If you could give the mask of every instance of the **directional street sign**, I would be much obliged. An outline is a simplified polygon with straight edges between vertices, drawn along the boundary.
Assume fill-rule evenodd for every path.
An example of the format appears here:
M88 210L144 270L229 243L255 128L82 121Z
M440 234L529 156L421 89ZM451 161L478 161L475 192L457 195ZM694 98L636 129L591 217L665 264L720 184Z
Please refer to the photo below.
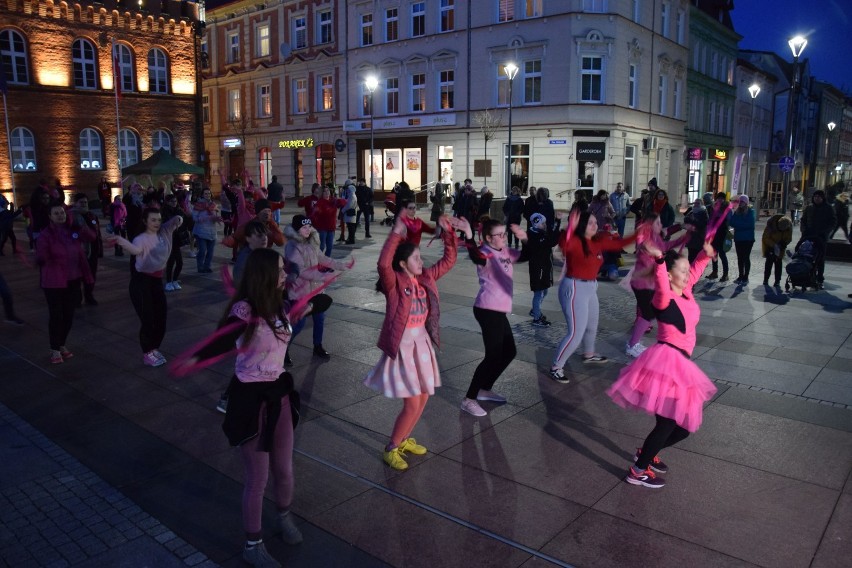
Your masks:
M780 169L785 173L789 173L793 171L795 164L795 162L793 158L789 156L785 156L780 159L778 164Z

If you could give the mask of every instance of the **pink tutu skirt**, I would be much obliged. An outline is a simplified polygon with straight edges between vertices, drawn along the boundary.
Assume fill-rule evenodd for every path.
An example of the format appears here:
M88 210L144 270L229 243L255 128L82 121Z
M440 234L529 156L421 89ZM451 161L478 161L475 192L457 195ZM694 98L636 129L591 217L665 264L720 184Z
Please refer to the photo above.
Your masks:
M657 343L647 349L629 365L622 370L616 382L608 389L607 393L615 403L622 407L635 409L673 419L680 426L690 432L697 431L702 422L703 412L703 404L715 394L717 389L697 365L677 349L667 344Z
M426 393L434 396L435 388L441 386L439 367L430 336L424 326L405 329L402 337L397 357L393 359L383 353L377 364L368 374L364 382L366 386L391 398L406 398Z

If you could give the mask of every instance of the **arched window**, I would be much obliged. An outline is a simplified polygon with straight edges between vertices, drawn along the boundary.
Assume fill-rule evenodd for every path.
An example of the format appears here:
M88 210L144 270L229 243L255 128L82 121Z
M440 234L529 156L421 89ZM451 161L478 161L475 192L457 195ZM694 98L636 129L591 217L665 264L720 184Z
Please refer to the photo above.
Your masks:
M116 44L115 48L114 57L117 61L118 69L118 74L120 78L121 92L131 92L135 90L135 85L133 69L133 54L127 46L120 44Z
M155 152L161 148L172 154L172 142L170 133L165 130L155 130L152 134L152 148Z
M79 140L80 156L80 165L81 169L90 170L100 170L104 169L104 165L102 147L102 142L100 134L94 129L90 128L86 128L81 131Z
M7 29L0 32L0 52L5 70L7 82L15 84L28 84L28 66L26 49L26 45L23 36L16 31Z
M128 129L122 129L119 133L119 152L120 168L127 167L136 163L139 161L139 140L135 132Z
M155 48L148 51L149 92L155 93L168 94L168 61L165 53L161 49Z
M11 149L13 168L14 171L32 171L37 170L37 166L34 137L32 133L28 128L18 127L11 131Z
M72 57L74 76L74 84L76 88L89 89L93 89L97 88L96 73L96 51L94 45L89 40L83 39L77 39L72 46Z

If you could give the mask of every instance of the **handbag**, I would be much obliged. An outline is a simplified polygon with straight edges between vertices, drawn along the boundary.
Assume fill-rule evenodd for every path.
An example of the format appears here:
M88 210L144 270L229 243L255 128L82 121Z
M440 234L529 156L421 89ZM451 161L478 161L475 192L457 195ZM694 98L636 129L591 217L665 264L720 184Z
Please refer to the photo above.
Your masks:
M728 228L723 244L723 251L726 252L730 251L733 245L733 232Z

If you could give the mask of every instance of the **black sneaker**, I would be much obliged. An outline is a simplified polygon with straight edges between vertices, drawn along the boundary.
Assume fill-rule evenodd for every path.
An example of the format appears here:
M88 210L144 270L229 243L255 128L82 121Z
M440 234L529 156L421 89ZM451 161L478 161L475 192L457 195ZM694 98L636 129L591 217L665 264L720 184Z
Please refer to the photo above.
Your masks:
M532 325L540 327L547 327L551 326L551 322L547 320L547 318L543 315L538 319L533 320Z
M649 465L650 469L657 473L663 474L667 473L669 468L667 466L658 456L655 456ZM637 450L634 456L634 463L637 462L641 454L641 448L637 448Z
M555 381L562 384L567 384L571 381L566 377L562 368L557 369L550 369L549 376Z
M221 413L226 414L227 412L228 402L228 398L227 398L222 397L218 402L216 406L216 410Z
M628 474L625 479L630 484L648 487L653 489L665 487L665 481L661 478L657 477L650 467L643 472L637 473L635 472L633 466L628 469Z
M313 354L318 357L325 359L330 359L331 356L330 353L325 350L321 344L314 346Z

